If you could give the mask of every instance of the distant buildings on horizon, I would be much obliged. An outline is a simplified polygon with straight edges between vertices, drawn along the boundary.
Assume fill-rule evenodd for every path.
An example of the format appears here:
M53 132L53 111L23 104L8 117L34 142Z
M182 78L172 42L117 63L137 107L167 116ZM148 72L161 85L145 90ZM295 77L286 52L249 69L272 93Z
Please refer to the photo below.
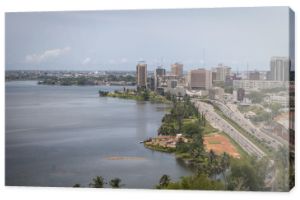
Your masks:
M151 75L151 78L147 72L147 65L144 61L137 64L136 69L136 82L138 87L150 88L150 89L161 93L166 92L173 92L179 89L181 92L186 89L193 90L202 90L207 91L211 89L215 86L221 85L226 88L230 87L234 90L238 91L237 95L239 99L243 99L245 91L263 89L267 89L279 87L288 87L288 83L290 74L290 63L289 58L276 56L270 59L270 71L247 71L242 73L236 72L232 72L231 67L221 64L210 69L200 68L189 70L187 74L184 74L184 65L178 62L171 64L169 74L163 66L158 66Z

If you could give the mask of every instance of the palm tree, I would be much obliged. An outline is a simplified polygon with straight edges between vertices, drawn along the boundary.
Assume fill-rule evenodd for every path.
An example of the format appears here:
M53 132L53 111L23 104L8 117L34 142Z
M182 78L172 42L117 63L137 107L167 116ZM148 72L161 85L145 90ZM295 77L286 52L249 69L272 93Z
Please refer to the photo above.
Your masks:
M215 162L216 156L213 150L212 149L209 151L209 156L208 154L209 157L209 161L211 165L213 162L214 160Z
M230 164L230 159L229 155L225 152L224 152L221 159L220 166L222 175L224 179L225 189L227 186L227 178L225 173L228 168L229 168Z
M102 176L98 176L95 178L93 178L92 183L89 184L90 187L99 188L103 188L103 187L105 183L104 182L104 178Z
M160 186L158 187L163 188L167 186L169 185L167 184L169 184L171 180L169 176L165 174L160 178L159 185Z
M121 179L119 178L115 178L111 180L110 181L109 183L112 188L120 188L121 186L120 182L121 184Z

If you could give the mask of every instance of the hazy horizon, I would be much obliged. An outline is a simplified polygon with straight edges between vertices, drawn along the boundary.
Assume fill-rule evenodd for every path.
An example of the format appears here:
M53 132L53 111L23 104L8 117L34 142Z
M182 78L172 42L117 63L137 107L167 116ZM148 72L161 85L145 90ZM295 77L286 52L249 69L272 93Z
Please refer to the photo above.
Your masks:
M195 68L208 68L215 67L219 63L229 66L235 71L246 71L248 62L248 70L255 70L264 71L269 69L269 63L272 56L289 56L289 7L258 7L256 8L175 9L147 10L90 11L39 12L6 13L5 26L5 34L6 70L65 70L88 71L134 71L137 61L146 60L150 71L161 65L169 71L171 62L183 62L185 71Z

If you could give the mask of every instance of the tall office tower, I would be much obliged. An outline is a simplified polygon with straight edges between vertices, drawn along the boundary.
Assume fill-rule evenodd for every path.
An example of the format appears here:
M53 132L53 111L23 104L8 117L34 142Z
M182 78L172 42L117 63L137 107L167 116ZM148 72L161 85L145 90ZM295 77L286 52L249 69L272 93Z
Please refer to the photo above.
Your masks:
M224 66L221 64L219 64L217 68L216 66L216 72L217 70L216 76L216 80L219 81L225 81L227 76L230 76L231 70L231 68L226 66Z
M160 78L166 75L166 70L160 66L157 68L156 69L154 73L154 90L156 91L159 86L160 83L159 82Z
M175 76L182 77L183 75L183 64L179 63L175 63L171 65L171 74Z
M271 78L272 80L281 81L288 81L289 79L289 70L290 62L289 58L285 57L272 57L270 62Z
M155 72L155 76L165 76L166 74L166 70L163 68L159 66L160 67L156 68Z
M189 71L188 76L188 85L190 89L198 89L207 90L211 88L212 86L212 73L210 70L202 69L197 69Z
M137 64L136 69L136 79L137 87L140 88L147 88L147 64L143 61L141 61Z
M260 73L257 71L252 71L254 72L249 72L249 76L248 79L251 80L260 80Z

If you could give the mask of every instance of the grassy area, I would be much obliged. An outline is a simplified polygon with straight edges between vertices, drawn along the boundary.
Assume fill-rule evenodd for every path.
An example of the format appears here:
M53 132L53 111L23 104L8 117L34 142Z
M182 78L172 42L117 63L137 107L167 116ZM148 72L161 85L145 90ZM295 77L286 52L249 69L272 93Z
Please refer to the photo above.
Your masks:
M250 159L250 155L245 151L242 148L242 147L229 136L226 133L222 132L217 133L227 138L228 140L229 138L230 143L234 146L240 155L241 157L241 159Z
M202 130L203 135L206 135L218 132L220 130L216 129L210 125L208 121L206 121L205 124L204 128Z
M210 141L207 143L212 144L221 144L221 142L220 141L212 140L214 141Z
M256 145L269 156L272 155L272 151L269 147L265 145L257 138L238 125L238 124L226 116L220 109L215 106L214 106L216 113L217 113L225 120L231 125L238 131L244 135L246 137L252 142Z
M147 148L152 150L164 152L171 153L175 152L177 150L174 148L164 147L157 145L155 145L144 143L144 146Z
M182 153L176 152L175 154L177 159L178 158L185 160L192 160L193 159L191 155L188 153Z
M168 100L163 96L159 95L154 92L149 92L149 96L148 96L147 100L145 100L145 97L137 93L129 92L128 93L124 92L111 92L106 95L109 97L120 98L127 99L131 99L139 101L144 101L149 101L153 103L165 103L167 104L172 103Z

